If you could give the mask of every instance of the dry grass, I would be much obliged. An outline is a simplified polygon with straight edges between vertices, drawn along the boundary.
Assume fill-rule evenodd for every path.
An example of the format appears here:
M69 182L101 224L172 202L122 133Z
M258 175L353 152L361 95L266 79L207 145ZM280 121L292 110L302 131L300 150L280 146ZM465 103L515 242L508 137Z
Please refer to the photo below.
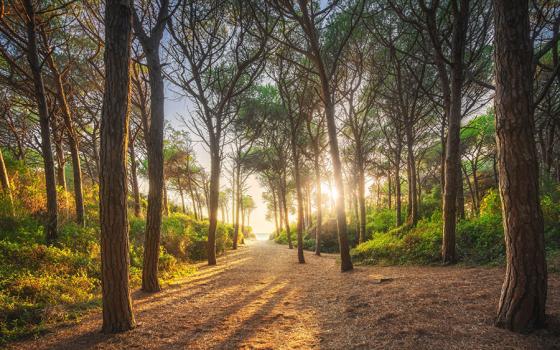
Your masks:
M549 327L529 335L519 335L493 327L492 323L504 270L492 268L436 267L357 267L354 272L341 274L333 256L317 257L307 254L307 265L297 264L296 252L269 242L252 242L248 246L221 258L217 267L202 266L196 275L155 295L147 295L137 291L133 294L136 316L140 326L127 333L110 336L100 334L100 316L97 312L83 319L79 324L58 329L38 339L12 344L12 349L121 349L125 348L174 349L282 349L305 348L332 349L502 349L560 349L560 280L557 274L550 275L549 290Z

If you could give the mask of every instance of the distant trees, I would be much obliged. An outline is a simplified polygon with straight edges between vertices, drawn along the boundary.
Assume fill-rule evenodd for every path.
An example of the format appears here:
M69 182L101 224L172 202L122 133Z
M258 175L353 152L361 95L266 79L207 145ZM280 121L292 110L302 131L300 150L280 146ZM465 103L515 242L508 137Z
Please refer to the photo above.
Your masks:
M168 75L172 83L182 90L183 94L193 99L197 109L189 126L194 133L203 140L209 151L211 161L209 191L208 265L216 265L215 241L219 203L220 178L222 166L224 144L228 130L235 115L232 110L234 99L239 96L256 81L264 65L263 57L267 47L268 38L266 22L254 16L255 12L252 2L218 0L209 2L203 1L184 1L173 16L169 25L172 41L168 51L173 63L172 71ZM266 12L258 14L265 17Z
M132 3L114 0L107 0L105 12L105 84L101 124L100 175L100 208L103 314L103 331L109 333L131 330L135 325L129 289L129 251L127 205L127 169L126 164L130 82L130 66L132 31Z

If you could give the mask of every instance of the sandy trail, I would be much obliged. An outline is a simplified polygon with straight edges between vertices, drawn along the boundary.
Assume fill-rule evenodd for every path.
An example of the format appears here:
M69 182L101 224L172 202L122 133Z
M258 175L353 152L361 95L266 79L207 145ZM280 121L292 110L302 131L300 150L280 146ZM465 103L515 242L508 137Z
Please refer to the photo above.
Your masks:
M140 326L129 332L111 336L100 334L100 312L95 312L75 325L60 328L38 339L12 344L12 349L239 349L290 349L294 348L339 349L385 349L389 348L438 349L485 349L508 348L531 349L560 349L560 281L557 274L550 275L548 304L549 327L529 335L518 335L493 327L492 323L504 270L493 268L438 267L358 267L351 273L340 273L334 255L317 257L306 251L306 264L297 264L296 251L270 242L253 242L220 258L216 267L201 266L196 275L157 294L133 293L135 314ZM380 278L390 279L380 282Z

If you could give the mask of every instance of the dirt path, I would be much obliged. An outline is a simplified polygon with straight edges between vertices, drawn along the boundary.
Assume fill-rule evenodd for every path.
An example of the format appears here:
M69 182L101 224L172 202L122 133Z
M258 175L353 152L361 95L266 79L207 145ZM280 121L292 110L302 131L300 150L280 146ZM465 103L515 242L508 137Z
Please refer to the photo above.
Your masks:
M250 242L248 246L221 258L215 267L202 266L196 275L155 295L134 292L134 308L139 327L127 333L111 336L98 333L101 324L99 311L82 320L79 324L59 329L36 340L13 344L13 349L121 349L125 348L176 349L286 349L297 348L342 349L408 348L421 349L491 349L500 348L549 349L560 348L560 285L557 273L551 276L549 286L549 328L528 336L516 335L491 326L503 275L502 269L447 267L359 267L350 273L340 274L334 256L316 257L306 252L307 264L297 264L296 252L270 242ZM391 279L380 283L380 277Z

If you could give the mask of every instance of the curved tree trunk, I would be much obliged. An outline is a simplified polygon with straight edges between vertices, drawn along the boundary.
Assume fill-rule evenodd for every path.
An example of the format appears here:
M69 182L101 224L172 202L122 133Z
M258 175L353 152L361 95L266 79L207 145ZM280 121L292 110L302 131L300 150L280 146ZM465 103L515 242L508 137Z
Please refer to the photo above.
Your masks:
M132 32L132 3L114 0L107 0L105 14L105 88L103 102L101 129L100 208L101 238L101 259L103 318L102 332L111 333L131 330L135 325L129 289L129 253L127 203L127 179L126 164L130 79L129 73Z
M498 308L497 325L514 331L523 332L544 326L547 289L547 272L544 247L544 237L543 220L539 199L539 189L537 156L534 138L534 116L532 92L532 47L530 39L528 0L496 0L494 5L496 94L495 102L496 116L496 135L500 181L499 186L502 203L502 211L507 257L507 267Z
M37 37L37 26L35 16L35 9L32 0L25 0L24 5L27 16L27 24L26 22L28 45L26 54L29 63L33 78L35 96L38 107L38 111L40 124L41 148L44 164L45 179L47 199L47 221L45 225L45 234L47 243L51 244L57 239L58 235L57 230L58 226L57 203L57 196L55 176L55 170L51 144L50 136L50 122L43 80L41 72L41 65L38 52Z
M53 55L47 55L47 62L54 75L54 79L56 87L56 96L60 108L61 108L64 124L67 134L70 153L72 161L73 179L73 183L76 217L76 222L83 227L85 224L85 218L83 196L81 163L79 155L79 143L77 134L75 131L70 110L68 103L66 91L62 80L62 76L54 60ZM46 34L43 29L42 33L45 41L47 40Z

